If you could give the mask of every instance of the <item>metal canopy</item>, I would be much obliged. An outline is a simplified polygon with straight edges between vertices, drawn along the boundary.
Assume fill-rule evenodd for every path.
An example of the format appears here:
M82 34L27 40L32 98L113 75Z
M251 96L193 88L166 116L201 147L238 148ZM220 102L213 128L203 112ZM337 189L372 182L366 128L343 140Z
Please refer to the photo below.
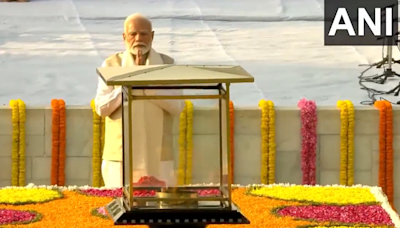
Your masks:
M112 67L107 67L97 68L97 72L107 85L132 86L165 85L174 85L207 84L214 83L218 84L231 83L243 83L254 82L254 78L240 66L214 66L192 65L148 65L146 66Z

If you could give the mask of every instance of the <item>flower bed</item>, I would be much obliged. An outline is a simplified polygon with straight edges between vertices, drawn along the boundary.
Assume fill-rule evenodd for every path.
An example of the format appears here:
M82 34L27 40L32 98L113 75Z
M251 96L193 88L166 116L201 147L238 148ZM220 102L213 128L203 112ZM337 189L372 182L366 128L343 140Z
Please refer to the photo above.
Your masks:
M287 185L267 185L265 186L256 186L240 187L234 190L233 199L247 218L251 221L251 225L213 225L209 228L229 228L288 227L297 227L301 228L312 227L400 227L400 220L398 216L391 208L380 188L359 186L349 187L336 186L318 187ZM65 188L61 187L28 185L27 187L6 188L0 189L3 193L8 192L7 196L1 195L2 203L0 207L0 227L11 227L52 227L56 228L73 227L78 223L80 228L99 227L113 227L112 221L105 216L104 206L114 198L121 195L121 189L113 189L82 187L71 187ZM216 194L215 190L205 190L198 194L205 196ZM151 196L154 192L136 192L138 196Z

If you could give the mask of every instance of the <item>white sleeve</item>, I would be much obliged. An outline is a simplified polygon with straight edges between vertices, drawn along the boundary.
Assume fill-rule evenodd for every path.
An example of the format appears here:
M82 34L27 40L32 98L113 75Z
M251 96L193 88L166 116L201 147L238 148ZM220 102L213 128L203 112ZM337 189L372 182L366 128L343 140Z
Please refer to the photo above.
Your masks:
M121 87L116 88L116 90L114 86L109 86L104 82L100 76L97 78L99 79L98 86L95 99L95 110L99 116L105 117L110 115L121 105L122 99L121 91ZM103 67L107 66L103 62L102 67Z

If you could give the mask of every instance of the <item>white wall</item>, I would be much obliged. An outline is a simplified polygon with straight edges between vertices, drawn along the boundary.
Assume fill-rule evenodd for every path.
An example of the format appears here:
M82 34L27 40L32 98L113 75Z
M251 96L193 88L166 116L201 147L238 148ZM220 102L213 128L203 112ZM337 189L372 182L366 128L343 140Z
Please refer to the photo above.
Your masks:
M91 184L92 123L92 110L88 107L67 107L67 142L66 185L84 185ZM260 138L261 112L257 109L244 109L236 108L235 113L235 182L241 184L260 183ZM26 135L26 183L50 184L51 146L51 108L27 108ZM300 113L298 109L293 107L276 107L276 182L300 184L302 175L300 167L301 159ZM379 112L372 107L356 108L355 147L355 184L378 185L379 158ZM339 184L340 156L340 117L339 112L336 108L320 107L318 111L318 128L317 171L318 177L317 182L321 184ZM207 172L215 167L215 162L211 162L218 150L218 141L217 130L218 122L216 110L204 108L196 108L194 115L193 140L194 145L193 170L195 182L211 180ZM11 184L11 155L12 135L11 110L5 107L0 109L0 186L7 186ZM400 209L400 109L394 109L394 182L396 205ZM177 153L178 124L174 123L175 150Z

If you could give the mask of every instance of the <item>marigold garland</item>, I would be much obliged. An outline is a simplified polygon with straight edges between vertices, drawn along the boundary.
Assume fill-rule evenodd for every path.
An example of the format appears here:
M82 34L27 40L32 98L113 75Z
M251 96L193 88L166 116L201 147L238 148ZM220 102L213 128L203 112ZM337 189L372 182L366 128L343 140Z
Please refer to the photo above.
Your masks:
M261 100L258 107L261 107L261 183L266 184L271 184L275 182L275 152L276 147L275 142L275 113L274 104L270 101Z
M269 166L268 171L269 169L269 174L268 179L269 177L269 183L267 184L271 184L275 183L275 159L276 153L275 134L275 113L274 104L272 101L268 101L269 119L269 125L268 129L269 129L268 135L269 151L269 157L268 162Z
M185 101L185 106L183 110L180 115L179 128L179 138L178 142L179 148L179 154L178 175L178 185L184 185L186 180L185 175L186 159L185 161L186 155L186 149L187 119L187 105Z
M59 124L59 157L58 178L58 185L60 186L64 186L65 184L65 171L66 151L66 108L65 101L63 100L58 100L59 112L60 117Z
M94 100L92 100L91 104L93 115L93 139L92 160L92 170L93 176L92 185L95 187L100 187L102 184L101 163L102 157L102 146L103 142L102 137L102 124L102 118L96 113Z
M386 101L378 101L373 105L380 111L379 134L379 185L387 196L390 204L394 209L394 197L393 174L393 116L391 103Z
M66 146L66 121L65 106L65 102L62 100L52 99L51 104L53 113L52 114L52 153L51 176L51 185L57 185L61 186L65 185L65 162L66 156L65 152Z
M22 100L18 99L19 100L11 100L10 105L12 112L12 124L13 128L12 141L12 162L11 181L12 186L25 186L25 144L26 146L25 137L26 132L25 131L26 111L25 104Z
M259 107L261 108L261 183L264 184L268 184L268 105L266 101L262 99L259 103Z
M394 160L393 139L393 117L392 106L390 102L385 101L386 107L387 107L386 120L386 125L387 123L386 130L386 179L386 194L388 197L389 202L391 205L393 209L394 207L394 199L393 166Z
M19 135L18 162L19 163L18 168L19 168L18 175L18 185L21 186L25 186L25 176L26 172L25 167L25 157L26 149L25 151L26 146L25 137L26 131L25 133L26 112L26 108L25 103L21 100L17 100L18 104L19 120L18 127L19 125Z
M179 130L179 153L178 176L178 185L191 184L192 179L193 151L193 143L192 139L193 133L193 105L191 101L185 101L185 106L183 110L180 115Z
M52 113L52 150L51 171L51 185L57 185L58 183L58 171L59 163L58 165L59 159L59 140L60 142L59 135L59 121L60 119L58 100L54 99L51 101Z
M341 121L340 144L340 153L341 157L340 162L341 166L340 167L340 184L343 185L347 185L347 143L348 143L347 139L348 125L347 121L348 119L347 108L347 104L342 101L338 101L338 106L341 110L340 117Z
M186 165L185 184L192 184L192 178L193 158L193 142L192 138L193 134L193 106L192 102L188 100L189 101L185 101L187 107L186 122L187 125L186 130Z
M9 105L10 105L12 112L12 124L13 128L12 139L12 163L11 182L12 186L18 186L19 184L19 134L20 136L19 129L19 110L18 101L14 100L11 100Z
M348 147L347 158L347 181L349 182L346 184L350 186L354 184L354 139L355 119L355 115L354 106L351 101L347 100L344 102L346 102L348 110L348 144L347 142Z
M341 156L340 179L340 184L350 186L348 185L353 185L354 181L354 168L353 164L354 156L354 126L355 120L354 109L353 105L350 101L346 100L347 101L338 101L337 106L341 111L340 115L341 123L341 131L340 135L341 143L340 150Z
M100 135L101 141L101 151L100 160L102 160L103 153L104 151L105 135L105 118L101 118L101 137ZM105 186L104 180L102 176L102 174L100 174L101 176L101 186Z
M230 101L229 106L230 127L230 154L230 159L231 165L230 163L231 169L231 175L232 185L234 182L234 176L235 178L234 172L235 164L234 145L234 133L235 135L234 128L235 123L234 112L234 105L232 101Z
M379 185L386 194L386 141L386 106L382 101L378 101L376 102L375 102L374 106L378 108L380 112L379 133L379 181Z

